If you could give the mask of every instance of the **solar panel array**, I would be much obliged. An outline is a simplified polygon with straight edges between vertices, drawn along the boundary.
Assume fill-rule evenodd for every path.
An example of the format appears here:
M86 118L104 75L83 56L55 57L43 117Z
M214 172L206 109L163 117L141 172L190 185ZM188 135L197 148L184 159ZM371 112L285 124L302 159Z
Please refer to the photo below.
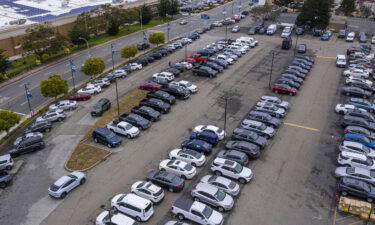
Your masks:
M42 22L46 21L63 17L71 15L77 14L94 9L96 9L100 7L102 5L97 5L95 6L88 6L72 9L70 12L64 13L57 15L48 14L40 16L32 17L28 19L35 22Z
M4 9L9 8L10 8L18 14L20 14L29 17L42 14L49 13L50 11L33 7L22 5L14 2L17 0L0 0L0 4Z

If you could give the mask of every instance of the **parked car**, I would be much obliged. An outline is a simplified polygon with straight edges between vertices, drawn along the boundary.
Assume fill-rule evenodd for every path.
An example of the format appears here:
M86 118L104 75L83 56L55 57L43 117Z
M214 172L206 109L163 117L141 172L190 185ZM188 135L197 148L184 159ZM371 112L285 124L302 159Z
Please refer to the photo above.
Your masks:
M346 36L346 30L342 29L343 30L339 30L338 37L339 38L345 38Z
M239 128L235 128L237 129L234 129L233 134L231 138L234 140L244 141L252 143L258 146L262 149L267 145L267 140L265 137L258 135L258 133L248 130Z
M206 159L205 155L194 150L188 149L173 149L169 154L169 158L172 160L180 160L190 164L195 167L200 166L201 166L205 163Z
M219 140L223 140L225 136L225 131L219 127L212 125L200 125L196 126L193 130L193 132L201 132L205 130L211 131L213 132L217 135Z
M49 109L52 110L60 109L65 110L71 110L69 111L76 109L78 106L76 101L70 100L63 100L51 105L50 104Z
M141 197L149 200L155 204L160 202L164 197L164 192L162 188L150 182L146 181L136 181L131 187L131 192Z
M307 45L305 44L300 44L299 46L298 44L297 51L299 53L306 53L307 49Z
M191 195L195 201L202 202L206 203L217 208L220 212L228 211L232 209L234 204L234 201L232 197L221 190L208 184L204 183L198 183L195 187L191 192Z
M189 149L197 151L205 154L206 155L210 153L211 153L213 147L212 146L212 145L204 141L198 139L195 139L191 140L186 140L181 143L181 148L184 149Z
M366 146L371 148L375 148L375 141L369 139L365 136L361 134L354 134L348 133L344 135L343 139L344 141L348 141L360 143Z
M375 173L371 171L365 169L353 167L337 167L335 171L335 176L338 178L347 177L356 179L361 180L368 183L374 184L375 182Z
M280 125L281 124L280 119L278 119L265 112L258 111L254 110L250 111L247 117L247 119L252 120L258 121L263 123L267 126L273 127L274 128L278 128Z
M91 111L91 116L102 116L104 112L110 109L111 107L111 101L106 98L101 98L93 107Z
M136 221L129 217L125 215L120 213L110 214L110 212L106 210L105 210L98 215L96 219L96 225L109 225L110 223L118 225L124 224L127 225L127 224L132 225L138 225L138 223Z
M352 133L361 134L372 140L375 140L375 133L365 128L358 126L348 126L344 128L344 133Z
M64 120L67 116L65 112L61 109L58 109L54 110L50 110L46 112L41 116L36 119L36 122L46 122L44 121L53 122L60 122Z
M21 141L34 137L38 136L42 138L43 138L43 134L40 132L32 132L28 133L24 133L22 136L20 136L17 138L16 139L13 143L14 146L18 146Z
M91 85L87 85L87 86L83 88L78 90L77 93L80 94L88 94L92 95L93 94L97 94L101 92L102 91L100 87L98 86Z
M117 134L123 135L127 137L128 138L134 138L138 136L140 132L138 128L134 126L129 123L122 121L113 120L107 124L106 128Z
M366 121L366 120L360 117L357 117L345 115L343 119L341 124L343 128L344 127L349 126L349 125L360 126L370 130L373 131L375 130L375 123Z
M347 194L352 195L362 198L367 199L368 202L372 203L375 198L375 187L372 185L364 181L354 178L347 177L343 177L342 179L341 177L338 187L338 191L344 196L349 195Z
M120 121L124 121L129 123L134 126L138 127L140 130L144 130L150 127L151 126L151 122L148 120L137 114L132 113L128 114L125 113L125 114L120 115L119 119Z
M162 91L157 91L153 92L150 92L147 94L147 98L154 98L159 99L170 104L174 104L176 100L175 97L166 92Z
M10 154L6 154L4 155L0 155L0 171L5 170L9 171L12 170L14 164L14 160L12 158Z
M174 96L179 99L188 99L190 96L190 91L187 89L183 87L175 85L171 85L167 87L162 87L160 90L168 93Z
M242 128L255 132L260 135L264 136L268 138L272 138L275 134L276 132L274 128L266 126L264 123L257 121L245 119L245 120L242 121L241 126Z
M351 104L358 108L366 110L370 112L375 112L375 104L370 103L368 100L361 98L350 98L349 100L349 104Z
M211 175L206 175L201 178L200 183L206 183L212 186L216 187L221 190L232 196L237 196L240 192L240 188L238 184L226 178L221 176Z
M173 192L178 192L183 190L185 184L185 180L178 176L168 172L164 171L153 170L147 173L147 180L158 186L168 189L168 191Z
M77 94L70 95L68 98L68 100L79 101L83 101L88 100L92 97L91 96L90 94L86 94L82 93L82 94L77 93Z
M217 153L216 157L222 158L234 161L242 165L242 166L246 166L249 162L249 158L246 153L242 152L243 151L231 150L221 150Z
M351 104L337 104L335 108L335 112L340 114L344 114L343 115L350 111L352 111L358 109L357 107ZM364 109L359 109L362 110Z
M8 152L12 158L28 153L40 150L45 148L45 144L43 140L40 136L35 136L21 141L16 147L8 151Z
M234 26L231 31L234 33L236 33L240 31L240 27L238 26Z
M204 130L200 132L192 132L190 138L191 139L197 139L202 140L214 146L218 143L219 139L218 140L218 135L214 132L208 130Z
M279 93L283 94L296 95L297 93L297 89L293 88L286 84L274 84L272 89L275 94Z
M120 137L110 130L106 128L96 127L92 133L92 137L95 143L100 143L109 147L110 148L120 146L122 141Z
M214 70L209 67L205 66L200 66L198 67L194 67L192 70L193 75L200 76L205 76L211 78L216 77L216 76L218 72Z
M375 117L370 113L362 109L355 109L353 110L349 110L346 114L346 115L351 116L359 117L363 118L368 121L371 122L375 122Z
M128 193L130 194L119 194L115 196L111 199L111 207L117 211L119 211L124 214L129 216L135 218L136 221L141 222L148 221L149 219L154 213L152 202L149 200L136 195L132 193Z
M192 179L196 174L196 168L190 164L180 160L173 160L168 159L161 161L159 165L159 170L168 172L176 175L179 176L184 179Z
M268 112L278 115L280 116L278 117L284 117L286 115L286 111L285 108L280 107L275 104L274 104L270 102L258 101L255 106L254 108L257 110L261 111Z
M145 42L141 42L137 44L137 45L138 50L144 50L149 48L151 46L147 43Z
M2 172L0 169L0 188L4 189L5 188L11 184L13 178L12 177L9 173L3 170Z
M198 89L198 87L190 82L185 80L182 80L178 81L173 81L169 84L172 86L178 86L186 89L190 91L191 94L196 93L197 93Z
M171 108L171 105L159 99L154 98L150 98L148 99L144 99L139 102L140 106L147 106L152 108L164 114L169 112Z
M169 82L175 79L175 77L172 73L168 72L159 72L161 73L156 73L151 77L156 78L163 78L169 81Z
M226 143L225 148L229 150L234 150L239 151L244 153L249 157L247 158L255 159L259 157L260 155L260 147L252 143L244 141L237 141L231 140Z
M363 154L373 159L375 158L375 150L372 150L374 149L368 147L361 143L353 141L349 141L345 140L340 144L339 149L341 151L346 151Z
M110 80L106 78L102 78L104 79L98 79L94 80L89 83L88 84L88 85L92 85L97 86L101 88L106 88L110 86Z
M163 86L155 82L151 81L143 81L140 85L140 89L147 90L155 91L160 90L160 88Z
M343 151L339 153L338 160L338 164L345 166L362 168L370 170L374 170L375 169L375 165L374 160L363 154L346 151Z
M146 106L136 106L138 107L133 107L131 111L133 113L140 115L146 119L147 119L153 122L156 121L160 120L161 113L157 111L150 107Z
M238 163L234 161L229 160L220 158L215 158L211 166L211 170L218 176L224 176L229 177L238 181L243 184L250 182L253 176L251 169L242 166Z
M24 132L24 134L30 133L33 132L48 132L52 129L52 125L51 122L47 121L39 121L41 122L36 122L32 123L29 127L28 126Z
M79 186L84 184L86 180L86 175L81 172L75 171L71 173L60 178L50 186L48 190L48 194L52 197L56 198L60 198L62 199L66 197L68 193L72 191L75 188Z
M367 98L371 97L372 93L361 88L357 87L344 87L342 90L342 92L344 95L351 96L366 98Z

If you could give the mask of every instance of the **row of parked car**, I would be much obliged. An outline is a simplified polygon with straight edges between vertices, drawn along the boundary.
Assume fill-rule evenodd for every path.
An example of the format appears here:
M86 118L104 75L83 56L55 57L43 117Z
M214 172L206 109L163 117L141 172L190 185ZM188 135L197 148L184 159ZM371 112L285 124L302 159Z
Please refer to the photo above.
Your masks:
M275 82L272 88L274 93L278 93L292 95L297 95L298 91L302 85L314 63L315 59L313 57L307 56L297 55L284 72L280 76Z
M347 52L348 59L345 65L347 67L343 73L346 77L343 92L346 95L356 96L348 98L346 103L342 104L337 104L335 108L336 113L342 114L341 126L343 127L344 133L342 140L338 148L339 150L337 161L339 165L336 169L334 174L339 180L338 191L342 196L351 195L366 199L369 203L375 201L375 143L373 133L375 130L375 118L373 113L375 112L375 104L366 99L371 97L373 92L373 82L367 79L373 74L374 64L371 60L364 62L355 60L360 59L365 59L371 53L371 47L364 45L353 45Z

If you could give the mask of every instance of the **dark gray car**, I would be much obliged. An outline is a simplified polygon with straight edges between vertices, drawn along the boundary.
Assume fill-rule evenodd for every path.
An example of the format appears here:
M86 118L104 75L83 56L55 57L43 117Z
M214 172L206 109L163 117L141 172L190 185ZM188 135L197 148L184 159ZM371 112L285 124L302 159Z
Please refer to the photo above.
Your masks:
M141 130L143 130L149 128L151 125L150 121L146 119L139 115L132 113L128 114L122 114L119 118L120 121L124 121L129 123L137 127Z
M263 123L267 125L267 126L271 126L275 128L279 127L281 123L280 120L272 116L267 113L258 111L252 110L248 115L247 119L258 121Z
M352 116L346 115L344 117L341 125L344 127L349 126L360 126L370 130L373 131L375 130L375 123L371 122L369 122L363 118L359 117Z
M10 175L5 171L0 171L0 188L4 188L8 186L12 181L12 176Z
M349 110L344 114L346 115L359 117L363 118L368 121L371 122L375 122L375 117L370 113L366 111L355 109L353 110Z
M299 66L295 65L291 65L289 66L288 66L287 70L293 70L297 71L306 75L308 74L308 70L304 69Z
M220 158L222 158L238 162L240 164L243 166L245 166L249 163L249 159L247 155L243 152L235 150L220 150L217 154L216 156Z
M10 150L9 153L11 156L12 157L16 157L20 155L43 149L44 147L45 149L45 144L43 140L40 136L37 136L21 141L18 146L13 149Z
M233 140L237 140L249 142L258 145L262 150L267 144L267 140L266 138L259 135L255 132L252 131L239 128L235 128L237 129L234 129L232 137Z
M244 141L236 141L230 140L232 141L228 141L225 147L227 149L231 150L235 150L240 151L246 153L249 158L258 158L260 155L260 148L256 145L255 144Z

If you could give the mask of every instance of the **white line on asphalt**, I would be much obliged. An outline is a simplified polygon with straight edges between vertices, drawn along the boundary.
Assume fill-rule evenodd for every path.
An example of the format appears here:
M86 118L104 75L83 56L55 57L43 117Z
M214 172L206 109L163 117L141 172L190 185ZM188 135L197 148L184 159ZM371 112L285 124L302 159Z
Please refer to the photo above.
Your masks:
M15 113L20 115L25 116L26 114L18 112L12 111ZM0 107L0 110L9 110L7 109L1 109Z
M26 101L22 103L19 105L22 106L28 102Z

